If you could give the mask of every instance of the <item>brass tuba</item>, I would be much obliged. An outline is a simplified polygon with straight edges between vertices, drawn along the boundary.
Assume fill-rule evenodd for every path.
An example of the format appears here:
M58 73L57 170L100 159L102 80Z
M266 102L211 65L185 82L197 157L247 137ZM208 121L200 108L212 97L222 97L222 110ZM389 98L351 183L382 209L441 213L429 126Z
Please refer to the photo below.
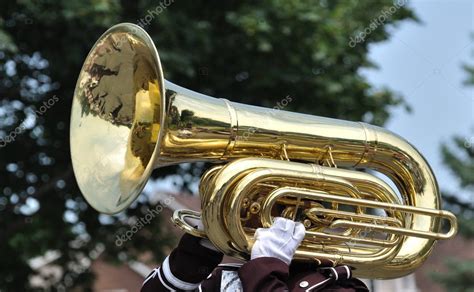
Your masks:
M427 162L415 148L402 138L382 128L359 122L352 122L257 107L214 98L191 91L164 80L158 53L149 35L141 28L132 24L120 24L111 28L100 37L88 55L78 78L73 100L70 129L71 156L77 182L87 201L98 211L109 214L117 213L130 205L141 192L153 169L172 164L201 161L226 163L211 168L201 177L200 191L202 214L186 210L175 212L173 221L187 232L208 238L226 254L244 259L248 257L255 228L270 225L274 216L283 216L303 223L308 231L295 257L304 260L329 260L335 264L346 263L356 268L355 275L372 278L395 278L411 273L428 257L436 240L452 238L457 232L457 223L454 214L440 209L440 195L435 177ZM195 230L187 221L187 217L201 217L206 231ZM450 224L446 232L441 232L442 219ZM386 175L392 183L382 180L378 174Z

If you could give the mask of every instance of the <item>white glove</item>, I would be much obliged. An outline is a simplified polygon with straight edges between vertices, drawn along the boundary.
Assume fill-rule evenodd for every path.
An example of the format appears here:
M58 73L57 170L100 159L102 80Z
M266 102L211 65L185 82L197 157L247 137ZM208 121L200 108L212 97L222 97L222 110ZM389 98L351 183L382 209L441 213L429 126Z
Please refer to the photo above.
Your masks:
M251 259L254 259L262 257L272 257L277 258L289 265L297 248L303 239L305 234L305 227L301 223L279 217L277 217L270 228L258 228L254 235L255 241L251 251Z

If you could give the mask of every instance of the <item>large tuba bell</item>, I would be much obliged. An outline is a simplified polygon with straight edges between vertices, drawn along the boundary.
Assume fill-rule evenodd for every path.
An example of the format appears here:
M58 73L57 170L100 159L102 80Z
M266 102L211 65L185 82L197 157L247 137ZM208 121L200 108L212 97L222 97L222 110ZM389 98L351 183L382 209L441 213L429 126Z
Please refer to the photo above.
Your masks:
M140 194L153 169L170 164L199 161L227 163L210 168L202 177L200 187L202 213L182 210L174 214L175 223L189 233L207 237L225 254L246 259L252 244L252 236L256 228L270 225L274 216L281 216L302 222L306 228L306 236L295 257L304 260L325 260L355 266L355 275L372 278L395 278L411 273L428 257L436 240L454 237L457 230L456 217L451 213L440 209L440 195L434 174L421 154L404 139L382 128L359 122L352 122L251 106L206 96L165 81L156 48L146 32L134 24L120 24L113 27L100 37L86 59L77 82L72 108L70 137L73 166L78 184L87 201L100 212L111 214L124 210ZM188 224L187 217L201 217L206 231L201 233ZM393 183L388 185L377 173L387 176ZM444 219L450 227L442 233L441 224Z

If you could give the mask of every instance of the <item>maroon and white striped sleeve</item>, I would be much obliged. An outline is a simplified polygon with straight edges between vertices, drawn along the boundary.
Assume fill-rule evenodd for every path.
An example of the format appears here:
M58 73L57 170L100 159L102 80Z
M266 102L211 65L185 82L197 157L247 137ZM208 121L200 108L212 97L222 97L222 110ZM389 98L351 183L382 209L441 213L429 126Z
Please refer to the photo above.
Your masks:
M156 268L148 275L143 284L141 290L142 292L161 291L191 291L197 289L199 285L214 269L222 260L223 254L217 251L207 248L200 244L201 239L185 234L181 239L177 247L172 252L163 262L161 266Z

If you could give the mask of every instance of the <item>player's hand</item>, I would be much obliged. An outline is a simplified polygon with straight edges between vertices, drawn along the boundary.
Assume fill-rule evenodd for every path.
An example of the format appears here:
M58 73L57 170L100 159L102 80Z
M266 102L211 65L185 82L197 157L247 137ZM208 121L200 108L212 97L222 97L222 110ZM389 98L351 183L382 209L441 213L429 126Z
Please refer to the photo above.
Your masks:
M299 246L305 235L305 227L300 223L285 218L277 217L270 228L258 228L254 235L255 239L255 242L252 248L251 255L251 259L263 257L272 257L277 258L289 265L298 246Z

